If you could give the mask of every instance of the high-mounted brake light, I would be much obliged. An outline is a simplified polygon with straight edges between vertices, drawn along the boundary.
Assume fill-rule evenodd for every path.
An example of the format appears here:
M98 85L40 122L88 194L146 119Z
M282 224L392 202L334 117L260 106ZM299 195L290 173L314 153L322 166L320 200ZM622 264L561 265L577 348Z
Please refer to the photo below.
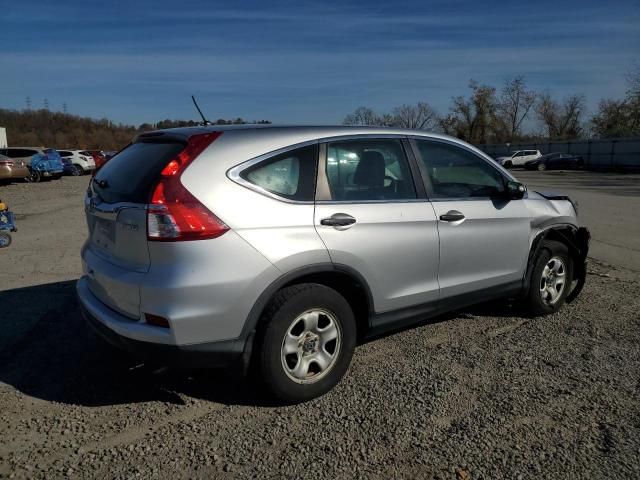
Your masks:
M187 146L173 159L165 166L155 187L147 211L147 235L149 240L156 241L179 241L211 239L222 235L230 229L205 206L194 197L181 183L180 178L186 167L216 139L223 133L221 131L212 133L195 135L189 138Z

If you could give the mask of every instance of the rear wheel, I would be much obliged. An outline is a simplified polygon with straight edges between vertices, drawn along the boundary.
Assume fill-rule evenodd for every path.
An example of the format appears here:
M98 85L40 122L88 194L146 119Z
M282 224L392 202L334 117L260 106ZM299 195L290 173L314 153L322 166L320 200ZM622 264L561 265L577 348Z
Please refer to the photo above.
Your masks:
M81 176L83 173L83 168L78 165L73 165L72 174L74 176Z
M266 387L278 399L291 403L303 402L319 396L327 392L337 384L347 371L355 347L356 331L353 313L347 301L333 289L317 284L302 284L286 288L277 293L266 310L263 319L265 326L259 337L258 367Z
M42 180L42 176L40 171L35 170L31 170L30 173L25 179L28 182L34 183L38 183Z
M0 248L8 247L11 243L12 242L12 238L10 234L5 232L0 232Z
M538 172L539 171L543 171L547 169L546 164L540 162L537 167Z
M526 306L529 313L535 316L546 315L558 311L563 304L571 288L573 277L573 264L566 245L556 241L545 241L542 245L537 257L531 274L529 291L526 301Z

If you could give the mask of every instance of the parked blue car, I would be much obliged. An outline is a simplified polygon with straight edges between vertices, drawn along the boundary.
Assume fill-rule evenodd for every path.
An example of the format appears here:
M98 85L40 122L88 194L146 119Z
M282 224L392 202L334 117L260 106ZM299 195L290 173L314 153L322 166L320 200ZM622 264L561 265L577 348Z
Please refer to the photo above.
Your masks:
M42 153L34 154L32 157L30 167L29 165L30 175L25 179L30 182L39 182L44 178L50 178L59 179L62 175L64 171L64 164L58 152L54 149L47 149Z
M78 175L78 171L74 166L71 159L63 157L61 157L61 159L63 163L63 174L66 175L72 176L76 176Z

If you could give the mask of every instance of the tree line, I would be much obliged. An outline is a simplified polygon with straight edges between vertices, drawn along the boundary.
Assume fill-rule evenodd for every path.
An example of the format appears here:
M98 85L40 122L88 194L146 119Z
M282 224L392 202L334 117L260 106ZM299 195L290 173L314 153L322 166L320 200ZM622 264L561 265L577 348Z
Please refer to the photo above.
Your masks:
M554 97L550 91L536 92L528 86L523 76L517 76L506 80L500 88L470 80L468 94L453 97L449 111L441 115L427 102L399 106L387 113L379 114L368 107L359 107L344 119L344 125L367 125L417 129L440 132L460 138L473 144L504 143L538 140L560 140L582 138L606 138L640 136L640 67L627 75L627 89L624 99L602 99L597 110L590 118L586 108L586 97L581 94L573 94L561 99Z
M99 120L46 109L33 110L29 109L20 111L4 109L0 109L0 126L7 129L7 141L10 146L43 146L59 148L98 149L107 151L112 150L118 150L130 142L133 137L141 132L158 129L181 127L196 126L201 123L194 121L164 119L154 124L150 123L144 123L138 126L115 123L105 118ZM219 119L212 123L220 125L239 124L249 123L240 118L230 120ZM271 123L266 120L261 120L253 123Z

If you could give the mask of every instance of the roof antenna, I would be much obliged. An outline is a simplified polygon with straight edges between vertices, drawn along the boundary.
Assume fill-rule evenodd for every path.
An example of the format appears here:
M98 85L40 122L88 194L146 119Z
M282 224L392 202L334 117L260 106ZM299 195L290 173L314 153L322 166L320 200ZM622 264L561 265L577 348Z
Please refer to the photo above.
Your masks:
M203 125L212 125L212 123L206 119L198 105L194 96L192 95L191 97L195 106L203 121Z

